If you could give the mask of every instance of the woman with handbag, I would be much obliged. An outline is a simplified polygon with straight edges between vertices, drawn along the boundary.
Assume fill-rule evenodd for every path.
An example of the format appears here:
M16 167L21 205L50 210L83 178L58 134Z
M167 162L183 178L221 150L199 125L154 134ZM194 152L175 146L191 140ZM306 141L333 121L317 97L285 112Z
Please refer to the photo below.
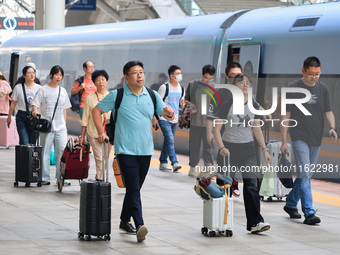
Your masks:
M227 156L228 152L232 155L229 162L232 169L238 167L242 175L244 184L243 188L245 209L247 221L246 228L252 233L258 233L270 229L270 224L265 223L260 211L260 206L259 183L257 169L258 171L255 150L254 135L259 145L262 149L267 164L272 159L266 147L264 138L261 130L260 117L251 112L248 105L248 88L252 86L251 79L246 74L239 74L234 77L230 78L229 82L239 88L243 92L244 114L233 114L235 105L232 98L224 102L217 112L214 131L214 137L216 142L219 147L219 153L222 157ZM225 130L221 138L221 128L225 123ZM258 110L259 106L253 106Z
M57 65L52 67L50 74L50 82L46 85L42 86L33 100L33 111L32 115L37 118L39 109L41 113L41 119L44 119L44 122L49 121L51 124L50 132L40 132L40 138L42 149L42 185L50 185L50 155L52 144L54 144L55 152L56 173L54 178L58 179L60 176L60 161L65 147L67 143L66 116L66 109L70 108L71 106L68 95L65 89L59 86L59 83L63 80L64 72L60 66ZM65 180L64 185L70 185L70 182Z
M102 158L102 144L97 141L98 136L99 136L93 120L92 114L92 110L97 104L100 101L109 93L106 89L109 77L105 70L97 70L92 73L92 80L96 87L97 91L91 94L85 99L81 124L82 128L81 129L80 144L83 144L85 141L85 133L87 133L89 141L92 147L92 152L93 150L96 166L96 179L103 179ZM110 116L111 112L103 114L102 119L103 125L106 126L106 120L110 120ZM110 151L112 146L110 143L108 149Z
M31 115L32 109L32 101L41 86L35 83L34 81L36 77L36 71L33 67L29 66L25 66L22 71L23 73L23 83L15 86L12 95L12 99L11 104L8 115L7 122L8 127L11 123L11 117L15 109L17 110L16 119L17 130L19 135L19 145L31 144L29 143L35 144L36 139L39 134L32 132L31 125L29 116Z

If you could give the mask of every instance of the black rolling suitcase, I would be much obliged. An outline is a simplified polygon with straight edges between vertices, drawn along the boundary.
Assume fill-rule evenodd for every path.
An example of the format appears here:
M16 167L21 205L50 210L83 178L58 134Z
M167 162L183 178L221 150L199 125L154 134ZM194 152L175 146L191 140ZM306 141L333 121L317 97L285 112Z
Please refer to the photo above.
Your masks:
M15 179L14 186L17 187L19 186L19 182L25 182L25 187L29 187L31 183L37 183L37 187L41 187L42 177L42 147L37 142L36 144L20 145L15 145ZM36 140L39 141L39 138Z
M83 180L80 185L80 202L79 229L78 238L87 240L91 240L91 236L104 237L105 240L110 240L111 226L111 184L108 180L108 143L104 143L103 144L103 175L104 179L103 181L93 180ZM106 145L106 150L104 150L104 144ZM105 161L107 162L105 170Z

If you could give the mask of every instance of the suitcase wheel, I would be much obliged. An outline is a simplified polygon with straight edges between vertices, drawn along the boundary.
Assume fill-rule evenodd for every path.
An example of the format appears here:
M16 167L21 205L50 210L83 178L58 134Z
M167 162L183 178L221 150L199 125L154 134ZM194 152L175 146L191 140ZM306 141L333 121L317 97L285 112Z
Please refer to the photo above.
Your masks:
M60 179L58 179L57 182L58 187L58 191L61 192L63 187L63 181Z
M19 186L18 182L14 182L14 187L18 187Z
M228 237L232 237L233 236L233 232L230 230L228 230L225 232L227 238Z
M105 241L110 241L111 237L110 239L110 235L105 235L104 238Z
M90 235L86 235L84 239L87 241L91 241L91 236Z
M204 235L208 233L208 229L206 227L202 227L201 229L201 233Z
M30 187L30 183L28 182L26 182L25 185L25 187Z
M216 232L214 231L209 231L209 236L211 237L215 237L216 236Z
M41 182L38 182L37 185L37 187L42 187L42 186Z
M84 237L84 234L80 232L78 232L78 238L81 239Z
M273 201L272 197L268 197L267 200L267 202L272 202Z

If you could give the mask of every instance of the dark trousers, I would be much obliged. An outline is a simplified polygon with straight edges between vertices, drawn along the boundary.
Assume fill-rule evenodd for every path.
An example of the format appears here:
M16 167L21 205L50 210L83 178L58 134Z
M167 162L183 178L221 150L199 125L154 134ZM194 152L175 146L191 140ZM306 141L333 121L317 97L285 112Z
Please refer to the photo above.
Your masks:
M149 169L150 164L151 156L139 156L131 155L119 154L117 155L121 172L125 180L126 192L124 199L122 211L120 217L122 221L126 222L130 222L132 216L136 227L140 225L144 225L142 213L142 205L140 195L140 191L141 189Z
M189 164L191 167L195 167L199 163L200 157L200 153L201 143L203 140L203 157L204 165L206 166L215 164L214 163L213 148L209 144L207 140L206 129L206 127L203 127L191 125L190 127L189 144Z
M235 147L235 144L232 145L224 142L225 147L229 149L230 153L230 166L234 166L239 168L242 175L243 183L243 196L244 200L245 210L247 221L247 230L251 231L251 227L260 222L265 222L260 212L260 206L259 183L258 174L255 170L251 171L245 171L247 166L256 166L257 164L256 155L254 149L254 144L244 145L247 147L242 149L242 144L240 144ZM220 157L220 162L224 160ZM229 175L233 175L232 171ZM219 163L222 165L224 163Z

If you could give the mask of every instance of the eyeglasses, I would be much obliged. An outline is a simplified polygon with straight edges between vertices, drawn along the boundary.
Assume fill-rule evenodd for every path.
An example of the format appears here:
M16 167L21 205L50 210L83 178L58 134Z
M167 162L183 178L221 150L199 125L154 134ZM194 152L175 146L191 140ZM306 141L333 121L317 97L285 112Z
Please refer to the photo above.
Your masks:
M27 72L26 74L30 75L35 74L34 70L33 72Z
M316 78L320 77L321 73L311 74L306 72L306 75L310 77L316 77Z
M239 81L241 82L237 82L242 86L246 86L250 87L251 85L251 83L249 81L245 82L243 81Z
M135 72L129 73L127 74L131 75L138 76L136 75L143 76L144 74L144 72L142 71L138 71L140 72Z

